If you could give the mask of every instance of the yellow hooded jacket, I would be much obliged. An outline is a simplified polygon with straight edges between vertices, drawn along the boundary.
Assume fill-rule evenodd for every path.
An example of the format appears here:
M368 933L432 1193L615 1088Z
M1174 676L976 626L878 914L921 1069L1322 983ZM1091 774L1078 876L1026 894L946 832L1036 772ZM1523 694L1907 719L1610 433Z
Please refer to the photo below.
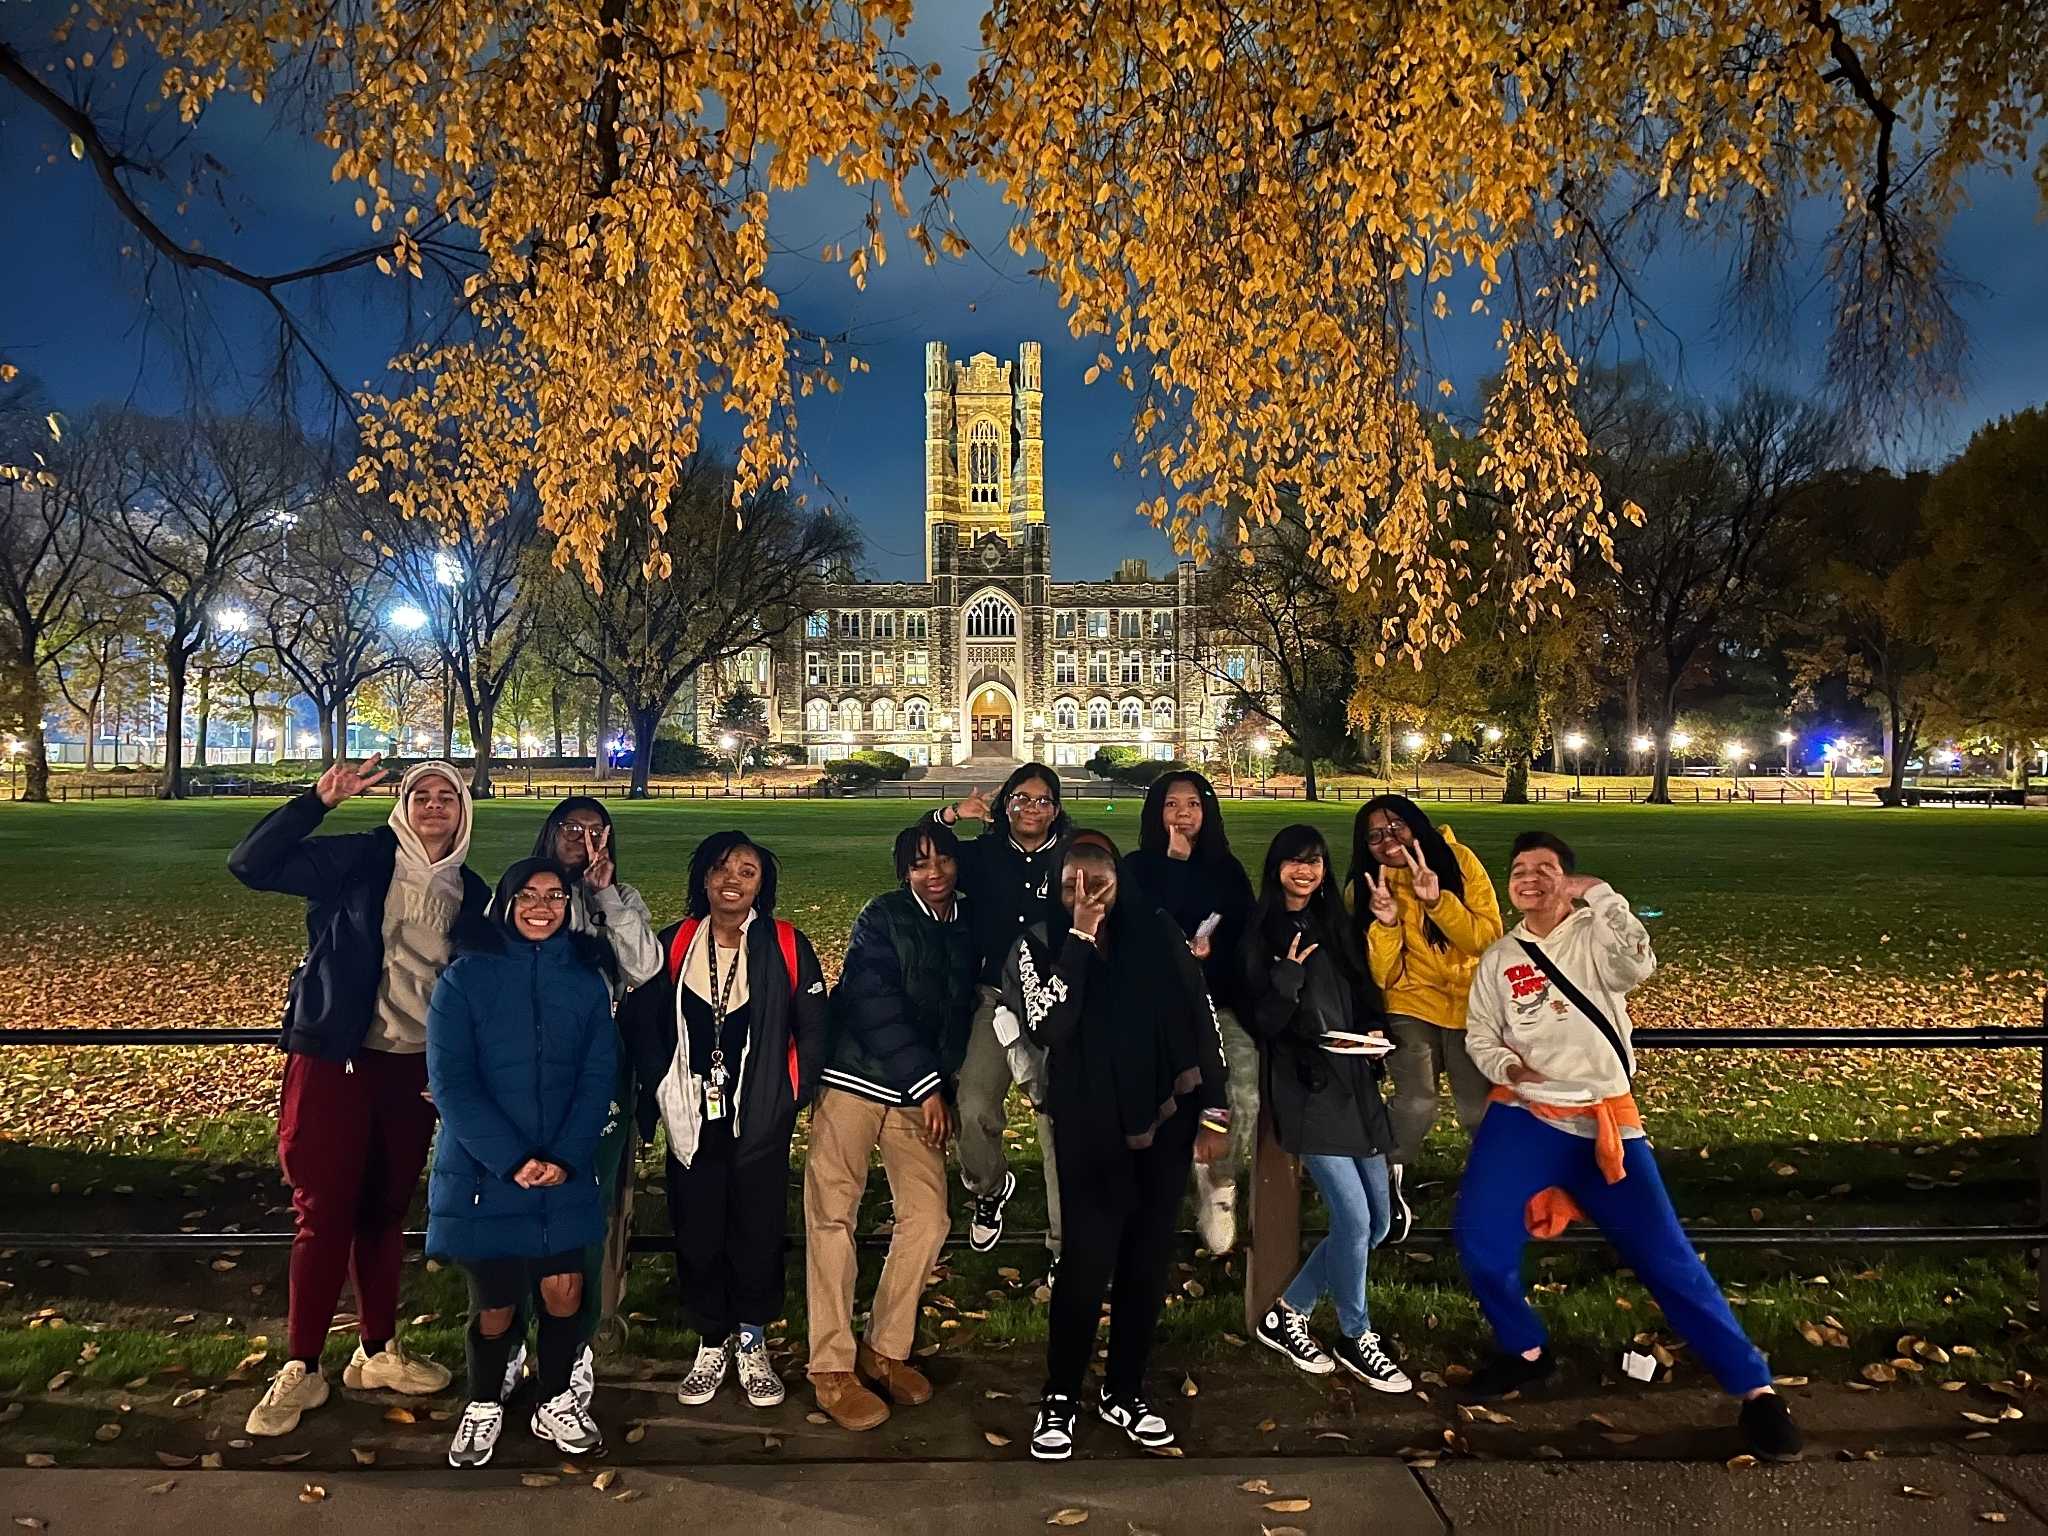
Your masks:
M1388 1013L1420 1018L1446 1029L1464 1029L1468 994L1482 953L1503 935L1504 927L1494 887L1478 855L1457 841L1449 826L1437 826L1463 873L1464 900L1446 890L1433 906L1425 907L1414 895L1412 874L1405 868L1382 868L1376 873L1393 888L1399 912L1399 923L1392 927L1373 920L1368 908L1357 914L1366 932L1371 975L1383 993ZM1440 950L1427 938L1425 922L1433 919L1450 944Z

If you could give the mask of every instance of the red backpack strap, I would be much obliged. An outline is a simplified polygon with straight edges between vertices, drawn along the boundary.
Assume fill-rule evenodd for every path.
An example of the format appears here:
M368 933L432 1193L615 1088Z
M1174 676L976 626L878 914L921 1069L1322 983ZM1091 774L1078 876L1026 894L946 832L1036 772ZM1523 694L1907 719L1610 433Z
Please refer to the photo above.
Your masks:
M691 943L702 919L690 915L681 921L671 945L668 960L668 977L672 985L679 983L681 969Z
M788 976L792 1001L797 997L798 989L797 932L793 924L777 918L776 925L778 943ZM799 1057L793 1028L789 1035L787 1050L787 1071L793 1099L800 1091Z

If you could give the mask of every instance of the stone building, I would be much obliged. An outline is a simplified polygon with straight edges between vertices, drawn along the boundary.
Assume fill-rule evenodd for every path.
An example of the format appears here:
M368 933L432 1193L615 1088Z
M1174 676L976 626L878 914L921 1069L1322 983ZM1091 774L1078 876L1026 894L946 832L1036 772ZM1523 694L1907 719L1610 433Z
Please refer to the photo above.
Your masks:
M1045 446L1040 344L1024 341L1014 364L983 353L955 362L941 341L926 346L924 581L862 582L831 572L808 595L804 616L775 641L737 659L698 698L700 733L718 699L742 681L768 702L769 739L802 744L809 761L822 762L873 747L897 753L919 766L987 768L1028 758L1078 770L1101 746L1126 745L1155 758L1201 760L1213 738L1228 688L1185 660L1198 654L1198 573L1184 561L1166 578L1154 578L1142 560L1127 560L1105 580L1056 581L1044 489ZM1242 676L1248 660L1235 653L1216 659L1225 676Z

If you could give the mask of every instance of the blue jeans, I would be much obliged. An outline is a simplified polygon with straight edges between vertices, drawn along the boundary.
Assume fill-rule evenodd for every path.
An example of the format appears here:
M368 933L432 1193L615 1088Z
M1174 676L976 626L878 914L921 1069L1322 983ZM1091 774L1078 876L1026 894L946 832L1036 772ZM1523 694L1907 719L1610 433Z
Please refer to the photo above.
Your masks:
M1738 1396L1771 1383L1770 1368L1736 1320L1717 1283L1696 1254L1674 1212L1647 1138L1624 1140L1625 1178L1610 1185L1596 1166L1595 1141L1549 1125L1521 1107L1496 1103L1488 1111L1474 1140L1461 1185L1453 1227L1465 1276L1504 1353L1517 1353L1548 1344L1547 1330L1527 1299L1521 1270L1528 1237L1525 1212L1529 1199L1546 1188L1561 1187L1600 1230L1651 1293L1671 1327L1683 1337L1726 1392Z
M1353 1339L1371 1331L1367 1295L1369 1251L1386 1238L1392 1221L1386 1158L1379 1155L1360 1157L1305 1155L1301 1160L1320 1193L1329 1215L1329 1233L1316 1247L1282 1296L1288 1306L1305 1315L1312 1312L1325 1292L1333 1297L1341 1331Z

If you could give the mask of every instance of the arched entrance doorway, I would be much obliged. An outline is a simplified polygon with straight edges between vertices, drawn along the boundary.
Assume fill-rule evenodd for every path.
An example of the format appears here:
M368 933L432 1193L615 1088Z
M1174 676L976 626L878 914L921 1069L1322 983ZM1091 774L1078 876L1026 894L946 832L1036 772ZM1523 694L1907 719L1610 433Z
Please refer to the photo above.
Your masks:
M971 756L1007 758L1014 755L1014 703L1006 688L990 683L977 686L969 701Z

